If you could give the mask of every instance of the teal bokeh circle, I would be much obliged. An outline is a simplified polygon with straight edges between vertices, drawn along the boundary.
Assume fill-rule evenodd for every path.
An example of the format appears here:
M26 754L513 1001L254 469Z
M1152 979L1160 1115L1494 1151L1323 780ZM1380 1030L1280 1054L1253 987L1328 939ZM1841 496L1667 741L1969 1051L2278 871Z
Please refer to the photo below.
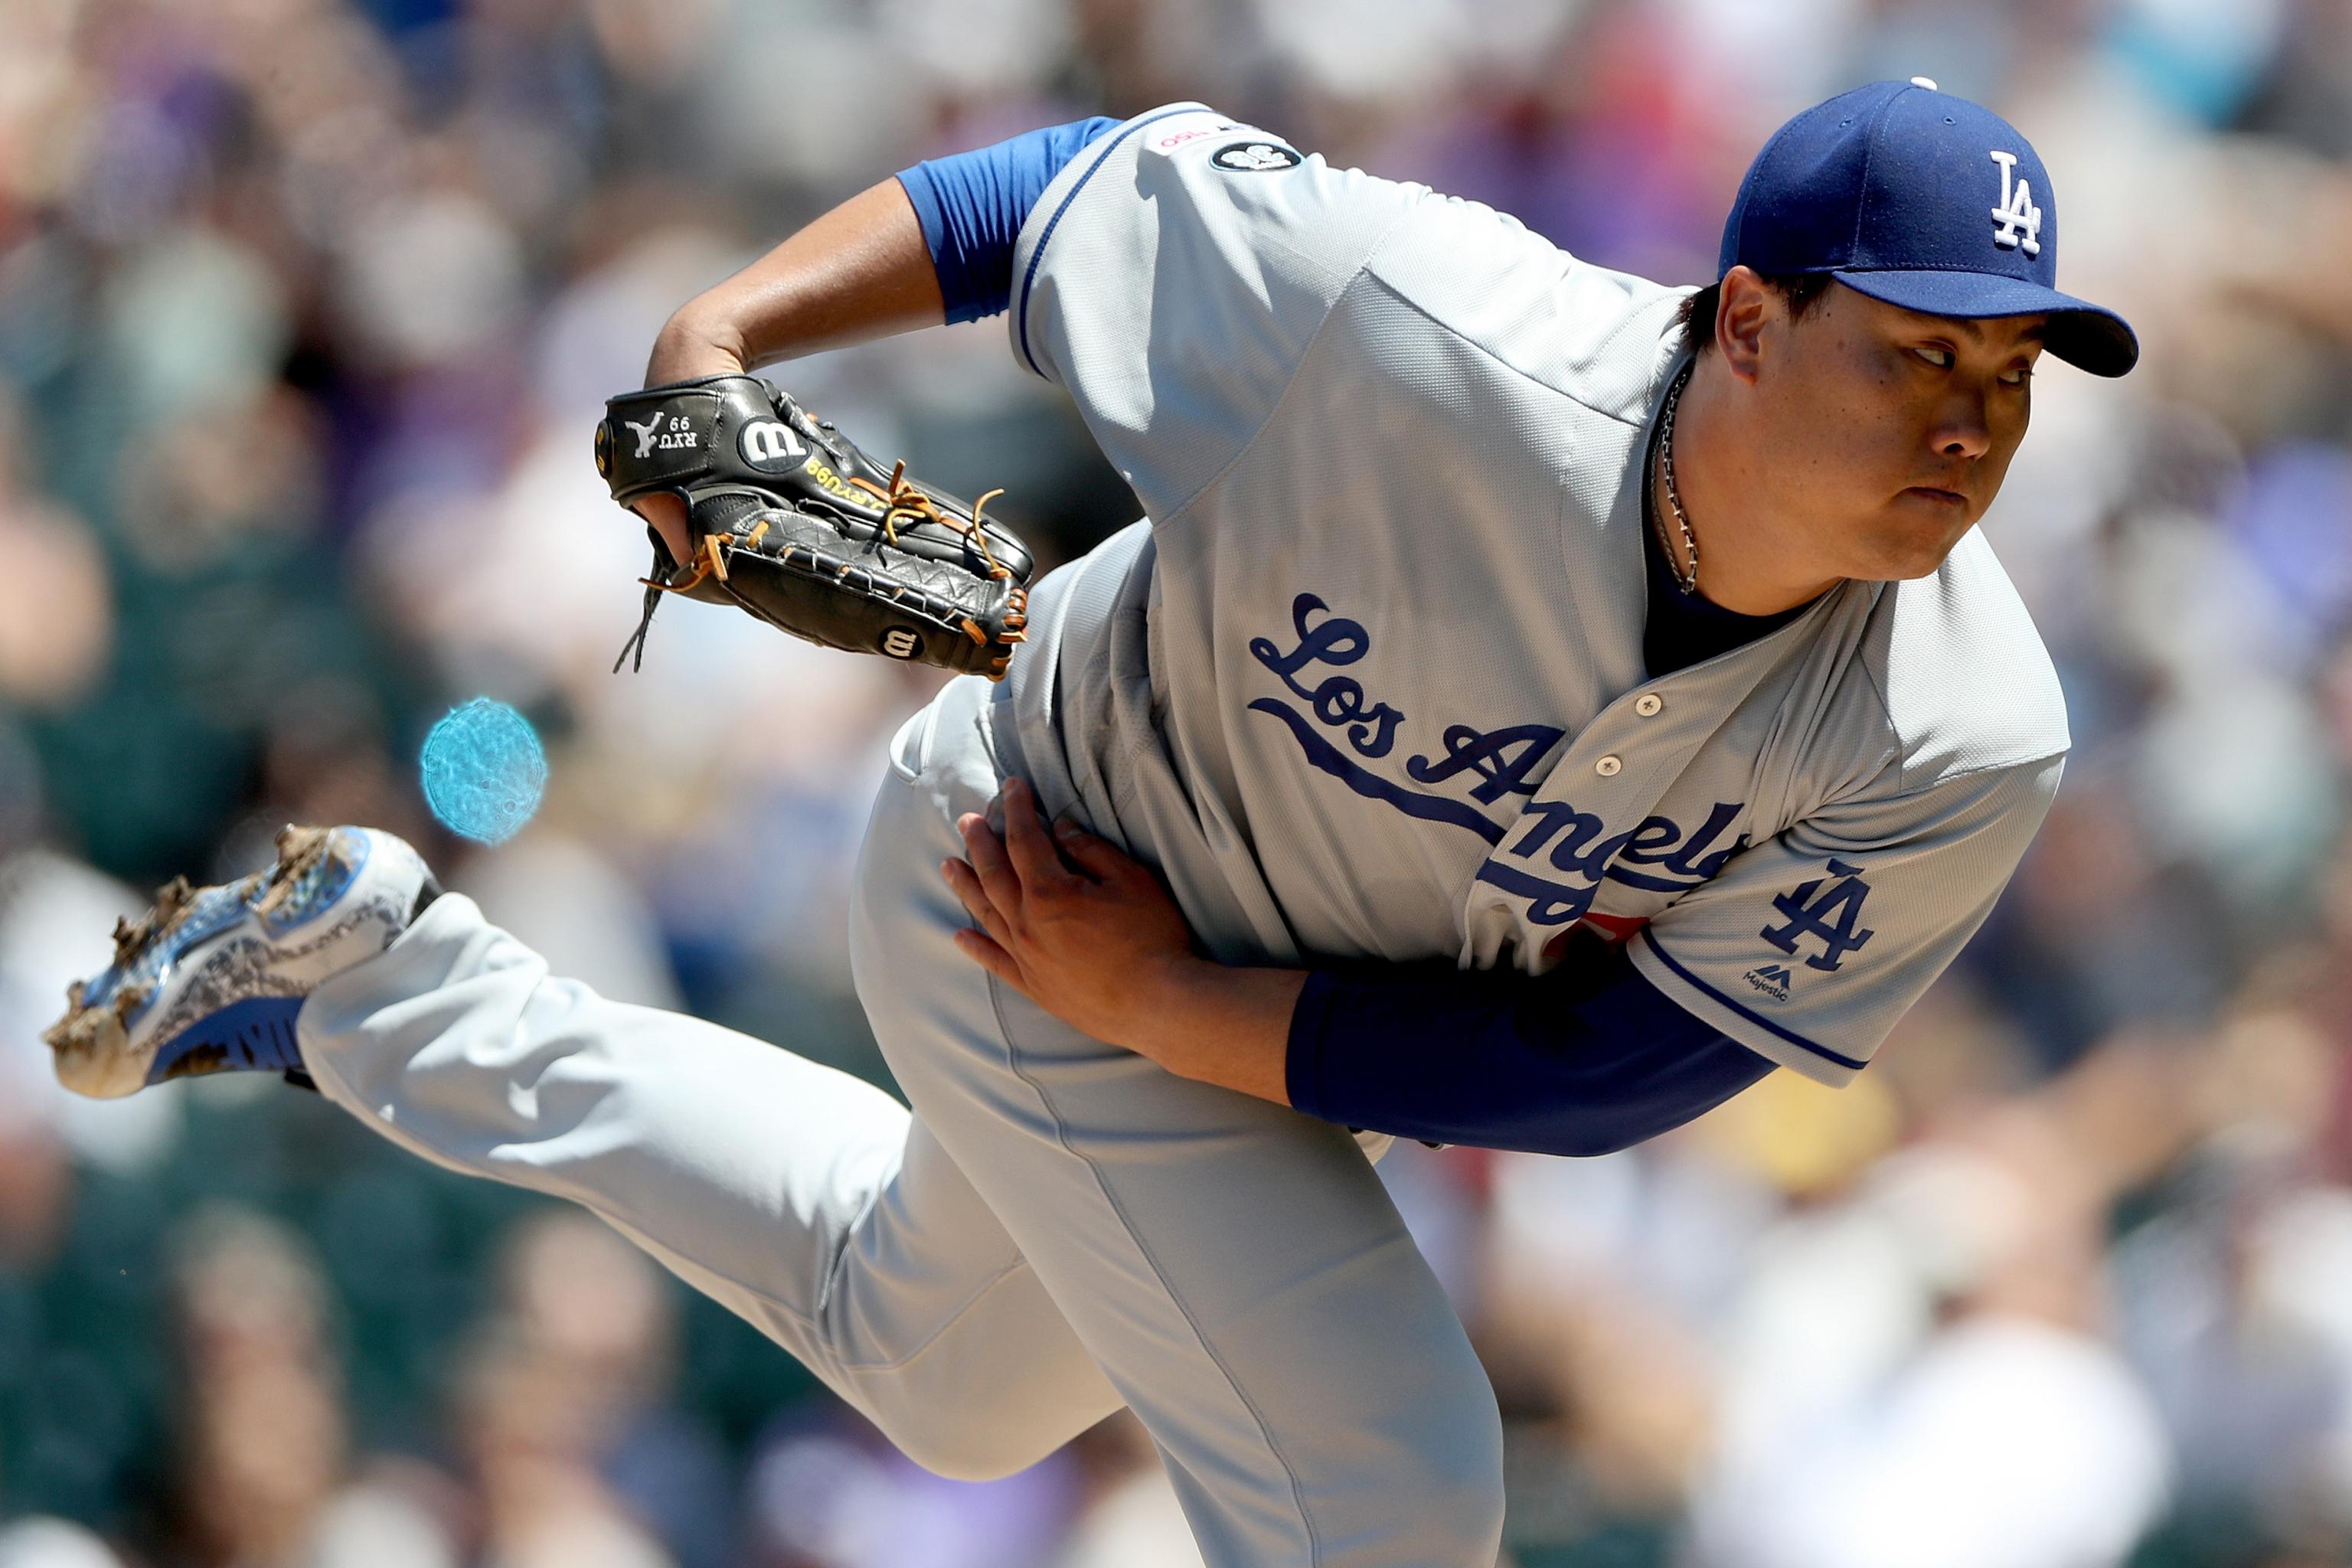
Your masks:
M455 834L488 844L497 844L510 837L530 820L541 801L547 775L546 755L533 726L511 706L479 697L455 709L433 726L423 745L420 765L424 794L436 816Z

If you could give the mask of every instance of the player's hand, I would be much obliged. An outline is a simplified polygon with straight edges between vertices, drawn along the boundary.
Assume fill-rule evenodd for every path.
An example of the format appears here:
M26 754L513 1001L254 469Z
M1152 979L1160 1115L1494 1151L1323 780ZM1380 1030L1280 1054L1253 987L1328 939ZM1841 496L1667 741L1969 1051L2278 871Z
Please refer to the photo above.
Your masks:
M674 563L685 563L691 553L688 510L684 502L674 495L656 494L641 498L632 508L656 531Z
M945 861L941 872L981 929L956 932L959 949L1050 1014L1095 1038L1135 1051L1176 1074L1287 1105L1286 1046L1290 1016L1306 977L1302 970L1227 967L1196 954L1183 914L1150 870L1100 837L1066 824L1049 829L1039 819L1032 789L1018 779L1007 782L1003 796L1007 832L1000 837L982 814L967 814L957 822L970 858Z
M959 949L1051 1014L1101 1040L1127 1046L1138 1004L1178 966L1195 961L1184 916L1151 871L1102 838L1065 822L1049 830L1037 813L1034 793L1024 780L1008 780L1001 797L1006 830L1001 838L982 814L966 814L957 822L969 858L945 861L941 873L982 929L956 932Z
M648 388L712 375L740 375L748 373L740 334L722 319L698 312L690 305L673 315L659 334L650 353L644 384Z
M674 315L657 337L648 361L645 385L649 387L712 375L746 374L739 344L718 324L705 321L688 310ZM674 495L659 494L644 497L632 508L654 528L675 563L684 563L692 552L686 503Z

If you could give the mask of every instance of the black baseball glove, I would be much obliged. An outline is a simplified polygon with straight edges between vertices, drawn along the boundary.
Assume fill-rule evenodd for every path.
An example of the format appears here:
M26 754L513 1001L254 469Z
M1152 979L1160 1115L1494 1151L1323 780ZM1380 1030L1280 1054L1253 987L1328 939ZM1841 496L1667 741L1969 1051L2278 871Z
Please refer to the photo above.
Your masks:
M764 379L717 374L611 397L594 439L598 470L621 505L657 491L677 495L688 506L691 559L676 563L656 531L647 529L656 553L640 625L614 667L642 653L652 617L664 592L735 605L792 634L828 646L1002 679L1024 634L1032 554L1006 528L980 515L994 490L971 505L906 477L903 461L885 471L828 423L816 421Z

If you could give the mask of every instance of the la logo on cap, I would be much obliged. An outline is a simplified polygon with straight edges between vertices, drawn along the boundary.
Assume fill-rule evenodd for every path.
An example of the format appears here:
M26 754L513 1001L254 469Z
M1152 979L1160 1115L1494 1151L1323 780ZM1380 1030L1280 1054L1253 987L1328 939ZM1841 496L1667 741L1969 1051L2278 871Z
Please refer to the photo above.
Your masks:
M2000 203L1990 210L1995 225L1995 245L2008 248L2021 247L2028 256L2038 256L2042 247L2038 237L2043 213L2032 201L2030 180L2012 178L2018 154L1996 150L1989 154L2001 170L2001 194Z
M2060 215L2053 177L2024 134L1990 110L1917 78L1872 82L1824 100L1793 117L1765 141L1742 180L1725 224L1716 278L1744 265L1764 274L1825 273L1858 292L1901 309L1960 320L2042 314L2047 353L2097 375L2123 375L2137 360L2138 342L2122 316L2056 289Z

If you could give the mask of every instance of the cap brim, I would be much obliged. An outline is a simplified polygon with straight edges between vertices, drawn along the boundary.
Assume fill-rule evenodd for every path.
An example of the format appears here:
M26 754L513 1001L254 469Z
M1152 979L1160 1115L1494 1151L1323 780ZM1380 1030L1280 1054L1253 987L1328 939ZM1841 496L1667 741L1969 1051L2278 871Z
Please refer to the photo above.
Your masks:
M1830 275L1859 292L1897 307L1927 314L1970 318L2048 314L2044 351L2092 374L2116 378L2131 371L2138 356L2138 342L2130 326L2117 313L2044 286L2012 278L1970 271L1833 269Z

